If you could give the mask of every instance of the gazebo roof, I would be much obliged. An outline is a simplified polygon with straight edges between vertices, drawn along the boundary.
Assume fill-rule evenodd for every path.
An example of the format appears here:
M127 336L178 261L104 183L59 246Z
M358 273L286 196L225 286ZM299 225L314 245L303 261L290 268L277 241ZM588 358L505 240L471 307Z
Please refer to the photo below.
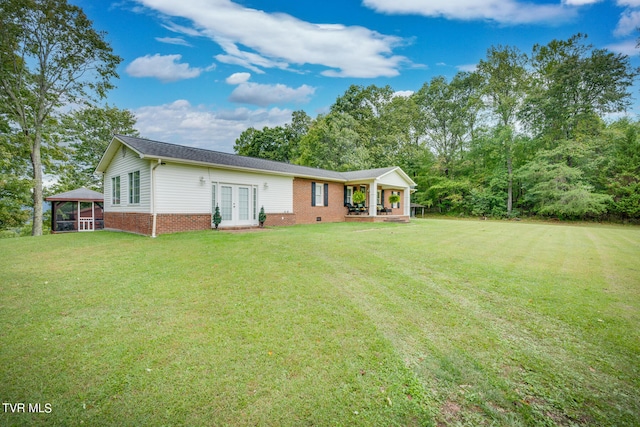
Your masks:
M83 187L81 188L62 193L47 197L45 200L50 201L85 201L102 202L104 201L104 197L102 193L98 192Z

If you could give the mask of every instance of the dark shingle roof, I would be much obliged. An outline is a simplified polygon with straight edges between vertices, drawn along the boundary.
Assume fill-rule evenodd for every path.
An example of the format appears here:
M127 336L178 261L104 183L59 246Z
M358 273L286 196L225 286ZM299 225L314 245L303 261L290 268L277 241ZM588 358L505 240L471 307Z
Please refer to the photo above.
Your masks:
M277 172L304 177L308 176L336 180L345 180L344 176L338 172L268 160L184 146L134 137L119 135L114 136L145 157L184 160L193 162L234 167L238 168Z
M354 171L346 172L342 172L341 175L346 179L350 181L353 180L363 179L367 179L381 176L397 168L398 167L385 167L387 168L382 168L363 170Z
M102 193L98 192L83 187L78 189L77 189L47 197L45 200L50 201L103 201L104 197Z
M179 160L238 168L282 173L295 176L321 178L340 181L348 181L370 179L376 178L397 168L393 167L345 172L339 172L297 165L281 162L238 155L191 147L128 136L115 135L116 138L124 143L144 157Z

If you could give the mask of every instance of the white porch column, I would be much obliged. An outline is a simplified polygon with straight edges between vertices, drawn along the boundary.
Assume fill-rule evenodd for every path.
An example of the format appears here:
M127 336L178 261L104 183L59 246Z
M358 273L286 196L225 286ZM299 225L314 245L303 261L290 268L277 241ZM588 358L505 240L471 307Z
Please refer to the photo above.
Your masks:
M404 215L410 216L411 212L410 204L411 192L411 188L409 187L405 187L404 190Z
M375 180L371 183L370 187L369 208L369 215L371 216L375 216L377 212L377 181Z

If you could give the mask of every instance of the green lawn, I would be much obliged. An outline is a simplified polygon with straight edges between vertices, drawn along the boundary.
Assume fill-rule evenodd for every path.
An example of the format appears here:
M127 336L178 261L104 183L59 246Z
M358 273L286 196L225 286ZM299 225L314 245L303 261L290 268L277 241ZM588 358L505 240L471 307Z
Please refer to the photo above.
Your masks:
M196 232L149 238L120 233L100 232L0 240L0 396L1 402L50 405L50 413L12 413L5 404L0 414L0 425L255 425L292 426L311 425L414 426L423 425L585 425L640 426L640 227L555 225L491 221L416 220L410 224L324 224L278 228L253 233Z

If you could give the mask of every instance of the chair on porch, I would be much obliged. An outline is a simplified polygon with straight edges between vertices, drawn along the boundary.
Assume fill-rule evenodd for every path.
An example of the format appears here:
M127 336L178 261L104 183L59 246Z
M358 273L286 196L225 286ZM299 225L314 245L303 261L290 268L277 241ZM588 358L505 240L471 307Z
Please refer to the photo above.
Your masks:
M358 207L353 205L350 203L346 203L345 205L348 209L348 214L359 214L360 212L359 208Z
M364 203L360 203L356 205L356 209L357 208L359 213L364 213L364 214L368 213L368 208Z
M385 213L383 214L388 214L392 212L393 211L389 208L384 207L384 205L382 204L378 204L377 207L377 214L379 215Z

